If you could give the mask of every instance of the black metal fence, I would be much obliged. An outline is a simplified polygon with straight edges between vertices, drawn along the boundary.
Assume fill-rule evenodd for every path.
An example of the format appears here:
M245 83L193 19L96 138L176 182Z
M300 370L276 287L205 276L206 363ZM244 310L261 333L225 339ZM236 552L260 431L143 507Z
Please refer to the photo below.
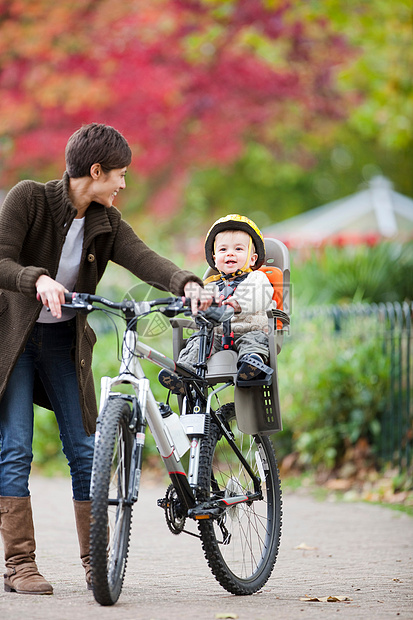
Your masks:
M378 305L375 311L384 327L383 334L383 352L390 358L390 386L386 410L382 424L382 460L391 461L398 464L401 469L408 468L412 463L413 433L413 418L412 333L411 329L413 304L388 303Z
M379 449L380 459L383 464L391 463L402 471L408 471L413 465L413 383L412 332L413 302L399 303L363 304L353 304L345 306L329 306L307 309L304 314L306 319L322 318L324 327L330 322L333 332L344 332L362 327L367 334L373 329L375 338L378 334L383 349L377 351L377 355L385 355L388 359L390 372L388 393L386 395L386 403L381 422L380 444Z

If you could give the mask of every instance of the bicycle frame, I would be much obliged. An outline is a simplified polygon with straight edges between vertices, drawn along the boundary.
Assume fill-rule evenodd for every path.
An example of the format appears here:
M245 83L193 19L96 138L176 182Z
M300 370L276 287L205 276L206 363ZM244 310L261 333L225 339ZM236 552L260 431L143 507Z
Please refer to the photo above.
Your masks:
M131 482L127 503L137 501L145 435L144 430L147 423L154 438L159 452L178 495L188 515L197 519L195 493L198 483L200 443L204 434L206 418L211 415L211 402L214 395L231 385L231 383L224 384L210 392L206 401L205 413L201 413L199 406L194 408L195 413L181 416L181 422L189 438L188 445L190 452L188 475L185 471L175 446L174 440L162 416L139 359L145 359L164 368L175 371L177 366L173 360L140 341L136 330L128 326L125 330L122 349L122 358L118 377L101 377L101 394L98 423L108 401L112 397L119 396L133 402L135 421L131 426L136 434L136 438L132 458L135 475L131 477ZM248 471L254 485L254 495L240 495L222 500L215 500L215 504L224 508L248 501L261 498L260 480L256 477L238 449L224 425L221 425L227 440ZM133 389L135 394L133 398L122 393L113 392L113 387L121 384L129 384ZM180 368L185 375L192 376L190 372ZM196 375L197 380L202 379L202 375ZM99 438L99 429L96 434L97 442ZM202 509L198 517L203 518ZM92 473L92 490L93 488L93 471Z
M172 481L187 509L194 507L195 503L194 495L188 481L187 476L177 452L170 433L166 429L166 425L150 387L150 382L146 377L140 362L140 358L147 359L165 368L175 369L175 363L170 359L139 341L136 331L127 328L124 335L122 351L122 359L118 377L101 377L101 396L98 421L103 412L108 399L116 395L127 398L126 395L113 392L112 388L117 385L130 384L134 390L136 402L134 408L138 410L135 447L132 459L139 473L133 482L136 489L136 482L139 482L141 459L145 436L144 430L147 423L154 438L161 457ZM130 501L136 501L137 497L135 490L130 489Z

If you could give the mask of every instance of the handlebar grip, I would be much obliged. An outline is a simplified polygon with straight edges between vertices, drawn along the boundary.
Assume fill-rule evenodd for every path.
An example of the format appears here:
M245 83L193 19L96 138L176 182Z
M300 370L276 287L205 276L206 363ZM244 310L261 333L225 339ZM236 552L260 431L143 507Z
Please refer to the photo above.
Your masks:
M104 299L99 296L93 295L86 293L68 292L70 293L64 293L65 299L65 303L75 305L79 304L83 305L91 303L95 301L101 301Z

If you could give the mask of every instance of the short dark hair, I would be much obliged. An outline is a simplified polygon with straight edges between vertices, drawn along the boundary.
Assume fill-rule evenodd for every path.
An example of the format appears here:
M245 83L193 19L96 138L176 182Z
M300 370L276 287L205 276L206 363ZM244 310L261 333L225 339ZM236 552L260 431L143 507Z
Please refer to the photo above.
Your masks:
M125 138L115 128L102 124L92 123L83 126L70 137L67 143L65 152L66 164L66 168L70 178L76 178L90 176L90 169L93 164L98 163L101 165L103 172L107 173L111 170L125 167L130 165L132 157L131 150Z

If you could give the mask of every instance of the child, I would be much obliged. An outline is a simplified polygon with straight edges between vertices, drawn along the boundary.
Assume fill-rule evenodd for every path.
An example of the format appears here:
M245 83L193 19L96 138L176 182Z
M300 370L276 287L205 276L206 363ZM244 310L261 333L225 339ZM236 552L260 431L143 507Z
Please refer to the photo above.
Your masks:
M269 358L267 309L271 308L273 289L266 275L258 269L265 261L265 248L262 234L253 221L244 216L231 214L216 221L207 234L205 244L206 259L209 265L219 273L208 278L204 283L206 290L216 291L223 304L232 306L234 313L229 325L225 323L215 328L215 336L210 355L222 349L234 349L238 354L238 380L247 381L257 378L265 369L266 374L272 370L265 365ZM178 363L193 370L198 360L199 339L195 333L187 342L178 359ZM177 394L184 394L183 382L174 373L163 369L159 374L160 383Z

